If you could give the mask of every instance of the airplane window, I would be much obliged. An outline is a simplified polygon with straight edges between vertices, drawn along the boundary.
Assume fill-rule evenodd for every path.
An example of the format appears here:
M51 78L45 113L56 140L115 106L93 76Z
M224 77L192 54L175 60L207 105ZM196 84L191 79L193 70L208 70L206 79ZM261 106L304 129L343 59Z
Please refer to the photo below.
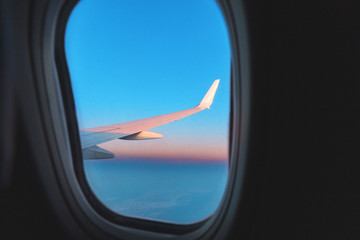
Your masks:
M198 222L211 216L219 205L226 187L228 173L230 93L230 45L226 25L220 10L215 1L201 0L172 1L164 0L109 1L85 0L79 2L72 12L66 27L65 42L65 51L71 79L81 142L84 170L89 186L99 201L113 212L124 216L177 224L187 224Z

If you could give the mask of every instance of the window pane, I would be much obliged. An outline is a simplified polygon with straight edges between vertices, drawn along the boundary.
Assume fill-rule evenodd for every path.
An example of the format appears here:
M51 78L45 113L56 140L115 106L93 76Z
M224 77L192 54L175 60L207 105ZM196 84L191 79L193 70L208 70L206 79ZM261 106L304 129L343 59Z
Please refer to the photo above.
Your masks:
M199 221L211 215L218 207L226 186L228 170L228 128L230 105L230 49L228 35L223 17L215 1L202 0L160 1L113 1L85 0L79 2L73 11L68 22L65 37L65 49L73 88L82 147L86 177L93 191L100 201L110 209L119 214L139 218L183 224ZM204 102L196 108L216 78L221 80L210 109L204 109ZM180 120L157 126L166 121L170 121L174 115L137 122L132 121L181 111L185 109L189 110L175 114ZM208 95L214 93L216 89L212 89Z

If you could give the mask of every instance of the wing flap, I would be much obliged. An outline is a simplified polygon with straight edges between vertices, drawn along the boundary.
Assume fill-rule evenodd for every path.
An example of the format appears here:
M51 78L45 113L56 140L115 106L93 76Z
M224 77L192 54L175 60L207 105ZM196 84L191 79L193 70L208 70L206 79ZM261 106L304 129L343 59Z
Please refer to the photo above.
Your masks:
M86 148L82 150L83 158L86 159L105 159L114 158L114 153L113 153L109 151L104 149L97 146L93 146Z

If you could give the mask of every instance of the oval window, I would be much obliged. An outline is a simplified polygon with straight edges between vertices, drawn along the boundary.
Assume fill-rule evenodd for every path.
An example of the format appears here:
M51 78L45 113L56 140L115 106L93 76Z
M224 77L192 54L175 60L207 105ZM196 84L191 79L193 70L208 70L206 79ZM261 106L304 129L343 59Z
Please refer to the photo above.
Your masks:
M84 0L79 2L72 12L67 25L65 39L65 48L76 107L83 159L83 165L88 183L98 200L115 213L125 216L179 224L187 224L200 221L212 215L219 205L226 187L228 168L230 93L230 46L225 21L215 1L202 0L172 1L114 1Z

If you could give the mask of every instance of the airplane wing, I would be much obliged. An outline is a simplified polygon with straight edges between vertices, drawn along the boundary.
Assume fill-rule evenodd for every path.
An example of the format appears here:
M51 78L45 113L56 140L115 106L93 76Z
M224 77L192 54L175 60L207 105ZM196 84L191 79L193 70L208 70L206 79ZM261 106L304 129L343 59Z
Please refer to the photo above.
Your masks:
M172 113L154 117L134 121L110 125L99 127L80 130L81 145L83 153L83 157L86 159L113 158L114 154L95 145L118 139L131 140L140 140L161 138L162 134L155 133L147 130L149 129L163 125L191 115L206 109L210 108L217 89L219 84L220 79L216 79L213 83L201 102L196 107Z

